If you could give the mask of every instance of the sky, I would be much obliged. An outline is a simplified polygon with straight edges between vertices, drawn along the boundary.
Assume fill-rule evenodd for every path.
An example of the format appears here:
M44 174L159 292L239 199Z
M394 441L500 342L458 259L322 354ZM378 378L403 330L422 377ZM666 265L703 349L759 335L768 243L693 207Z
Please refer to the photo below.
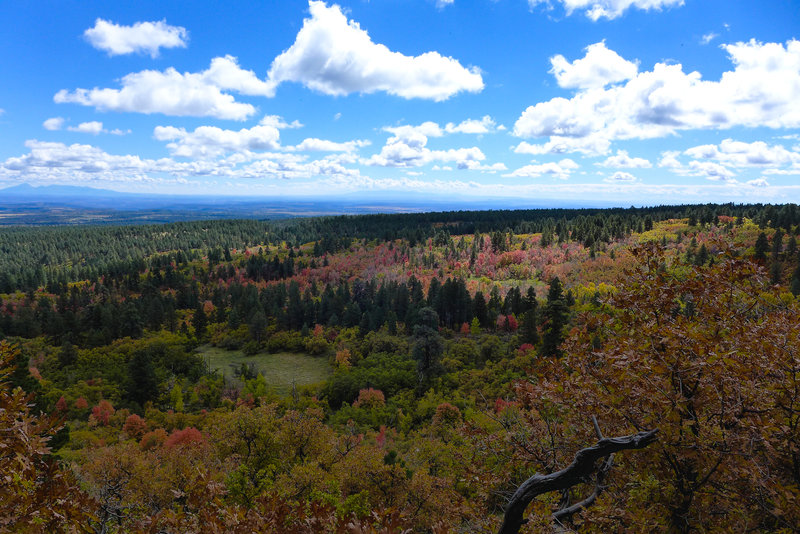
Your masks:
M50 1L0 2L0 186L66 184L145 193L339 198L514 199L540 205L549 201L648 205L707 202L800 202L800 0L372 0L245 2L142 0L135 2Z

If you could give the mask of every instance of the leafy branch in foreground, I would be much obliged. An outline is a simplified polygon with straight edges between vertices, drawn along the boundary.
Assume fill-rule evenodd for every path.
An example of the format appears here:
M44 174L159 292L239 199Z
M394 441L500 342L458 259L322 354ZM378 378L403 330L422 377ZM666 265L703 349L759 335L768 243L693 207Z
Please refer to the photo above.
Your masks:
M62 469L50 455L49 439L61 426L59 419L45 415L38 416L31 412L31 397L19 388L11 389L8 379L13 370L12 363L16 357L18 350L5 341L0 341L0 532L88 532L88 511L91 507L90 499L78 486L72 473Z

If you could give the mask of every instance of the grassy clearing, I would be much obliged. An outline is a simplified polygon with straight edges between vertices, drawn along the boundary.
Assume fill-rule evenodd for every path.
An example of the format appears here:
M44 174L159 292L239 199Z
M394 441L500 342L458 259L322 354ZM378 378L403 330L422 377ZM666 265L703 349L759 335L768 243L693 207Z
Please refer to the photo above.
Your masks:
M211 370L219 370L225 377L226 381L236 381L233 370L240 368L241 364L251 365L264 376L268 384L279 394L287 394L291 389L293 382L298 386L319 383L327 379L331 372L327 357L293 353L261 353L251 356L247 356L241 351L234 350L230 351L208 345L204 345L196 349L208 363Z

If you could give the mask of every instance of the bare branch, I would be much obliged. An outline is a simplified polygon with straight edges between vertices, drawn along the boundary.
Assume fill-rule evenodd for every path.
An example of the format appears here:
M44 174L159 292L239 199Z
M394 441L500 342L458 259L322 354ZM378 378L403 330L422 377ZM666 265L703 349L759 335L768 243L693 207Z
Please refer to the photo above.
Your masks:
M520 485L512 497L506 509L503 522L497 534L517 534L521 526L525 523L524 516L526 508L535 497L542 494L569 488L583 481L596 470L595 463L600 459L622 450L639 449L646 447L655 441L658 430L654 429L627 436L601 439L593 446L579 450L570 465L560 471L546 475L534 475Z

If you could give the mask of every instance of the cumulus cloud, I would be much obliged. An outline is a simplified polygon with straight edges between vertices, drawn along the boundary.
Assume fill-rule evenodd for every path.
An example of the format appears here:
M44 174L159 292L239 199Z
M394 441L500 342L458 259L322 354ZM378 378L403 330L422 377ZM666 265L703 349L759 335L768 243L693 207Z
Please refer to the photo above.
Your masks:
M30 152L22 156L9 158L2 164L2 168L8 171L15 171L35 177L46 176L50 174L62 175L72 173L86 173L91 174L104 173L108 176L115 175L138 176L152 168L152 164L136 156L114 156L106 153L99 148L88 145L78 144L66 145L61 143L30 140L25 143Z
M171 175L174 180L184 180L189 177L213 177L257 179L287 179L310 178L324 176L343 180L359 178L359 170L345 166L352 158L337 154L310 161L303 155L272 152L253 154L236 153L226 157L212 158L201 158L189 161L177 161L170 158L146 159L133 155L118 155L110 154L95 146L80 144L67 145L62 143L30 140L26 142L29 152L21 156L9 158L0 164L0 178L33 180L38 181L64 181L75 182L88 181L149 182L161 180L160 175ZM182 132L173 134L180 137ZM165 132L164 136L173 135Z
M393 134L386 142L380 153L362 161L367 165L394 167L419 167L435 161L444 162L452 162L460 169L478 170L492 172L505 169L496 164L486 166L481 163L486 157L478 147L437 150L432 150L427 147L428 139L441 137L451 134L480 134L492 132L497 130L495 121L488 115L479 120L467 119L457 124L452 122L448 123L443 127L432 121L426 121L418 125L387 126L382 129Z
M82 123L75 127L71 126L67 128L70 131L83 133L87 133L93 135L97 135L106 131L103 127L103 123L98 121L91 121Z
M401 137L408 137L419 135L430 137L441 137L448 134L473 134L477 135L494 132L501 130L491 116L487 115L478 120L476 119L467 119L457 124L449 121L444 127L433 121L426 121L418 125L411 125L389 126L383 128L383 130L392 133L396 136Z
M611 142L605 138L597 136L575 137L551 136L549 141L543 144L532 144L522 141L513 149L515 153L519 153L536 155L549 154L562 154L575 152L587 155L595 155L604 154L608 152Z
M171 126L157 126L154 130L154 138L160 141L170 141L167 146L173 156L193 158L204 158L217 157L226 153L252 151L276 150L280 148L280 134L277 127L264 125L259 125L248 129L244 128L237 131L224 129L212 126L201 126L190 132L184 129Z
M787 150L783 145L769 145L762 141L758 141L750 143L742 142L731 139L725 139L718 145L702 145L690 148L684 151L687 156L697 159L713 160L724 165L736 167L774 167L789 166L800 168L800 152Z
M627 172L618 171L608 177L604 178L604 181L608 183L632 183L638 180L635 176Z
M63 126L65 119L61 117L54 117L48 119L43 122L43 126L46 130L55 131L60 130Z
M469 119L463 121L457 125L451 122L446 124L445 129L446 133L482 134L489 133L496 129L496 124L490 115L486 115L479 120Z
M559 97L528 107L515 123L514 134L521 137L542 137L583 139L590 138L607 140L656 138L676 134L679 130L696 129L723 129L739 126L750 127L793 128L800 127L800 79L800 41L792 40L785 44L752 41L723 45L735 68L723 73L719 81L704 81L698 72L685 73L681 65L657 63L652 71L640 72L624 84L581 89L570 99Z
M436 0L436 6L440 9L444 8L445 7L454 3L454 0Z
M279 129L295 129L302 128L304 125L297 120L293 120L291 123L287 123L283 118L277 115L267 115L260 120L259 124L263 126L270 126Z
M333 152L352 152L361 147L367 146L371 144L369 140L356 140L344 142L337 142L314 138L306 138L298 145L291 147L287 147L287 150L298 151L310 151Z
M255 107L247 103L237 102L233 96L225 91L233 91L247 95L273 96L275 86L270 82L261 80L251 71L241 69L235 56L214 57L208 70L197 73L180 73L171 67L163 71L147 70L126 75L121 80L122 89L101 88L87 89L77 89L73 91L61 90L54 97L55 103L75 103L105 111L139 112L148 114L155 113L177 116L208 116L223 119L244 120L256 112Z
M649 160L642 158L634 157L630 157L627 151L623 150L618 150L616 155L608 157L605 161L599 164L600 165L605 167L622 168L648 168L652 166Z
M762 177L763 178L754 179L746 182L746 184L753 187L757 187L761 188L765 187L769 187L769 183L766 179Z
M695 176L704 177L710 180L721 181L728 181L733 182L735 174L732 170L721 164L712 161L704 160L692 160L685 164L680 161L681 152L677 151L664 151L659 162L659 167L665 168L676 174L684 176Z
M695 176L703 176L710 180L723 181L731 181L735 175L735 173L726 167L716 163L704 161L698 161L690 161L687 174Z
M440 150L432 150L426 147L427 141L425 136L410 138L391 137L378 153L363 161L364 165L394 167L419 167L435 161L444 162L453 162L459 169L469 169L471 165L478 164L486 158L483 152L477 147Z
M659 166L680 175L705 177L711 180L733 183L739 169L759 168L761 173L772 175L800 175L800 152L791 151L780 145L770 145L761 141L749 143L726 139L718 145L709 144L692 147L681 152L669 151L662 153ZM682 162L680 158L692 158L687 163Z
M158 56L160 48L186 47L188 36L188 31L184 27L168 25L165 20L153 22L138 22L130 26L118 25L98 17L94 27L87 29L84 33L85 38L95 48L105 51L111 56L135 53L146 53L154 58Z
M578 169L579 165L568 157L558 162L549 162L541 164L533 163L520 168L503 176L510 177L520 177L537 178L546 175L556 178L563 179L568 179L574 170Z
M353 93L365 93L384 92L405 98L420 98L438 101L445 100L462 91L480 92L484 85L478 68L465 68L455 59L443 56L436 52L427 52L418 56L408 56L388 49L385 45L373 42L368 33L355 21L349 21L338 5L327 6L324 1L313 1L309 2L310 18L306 19L292 46L274 59L269 72L269 80L275 84L288 81L301 83L314 90L330 95L341 96Z
M683 6L683 0L559 0L563 5L568 15L570 15L575 11L583 11L587 17L596 22L599 18L613 19L619 17L630 8L634 8L642 10L660 10L664 8ZM550 5L552 0L528 0L529 6L534 7L540 4Z
M587 46L584 58L578 59L571 63L562 55L553 56L550 60L552 67L550 72L554 75L559 86L565 88L587 89L600 87L634 78L638 72L638 67L636 63L625 60L614 51L607 48L604 41Z

